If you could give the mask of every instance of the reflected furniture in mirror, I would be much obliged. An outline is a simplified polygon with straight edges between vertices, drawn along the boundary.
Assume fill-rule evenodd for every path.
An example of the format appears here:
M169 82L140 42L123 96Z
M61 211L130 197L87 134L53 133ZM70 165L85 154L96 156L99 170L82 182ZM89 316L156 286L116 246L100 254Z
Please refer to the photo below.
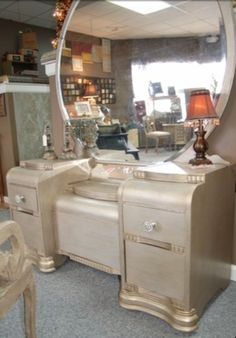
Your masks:
M170 134L170 143L172 148L176 149L181 148L186 144L192 139L192 129L188 127L185 126L184 123L178 123L174 124L170 123L172 124L162 124L163 131L169 132Z
M139 160L139 150L131 144L128 140L128 133L123 129L122 131L122 128L119 123L113 123L115 124L107 125L102 125L98 124L98 132L97 145L99 149L123 150L128 154L132 154L136 160Z
M4 243L4 251L0 251L0 319L2 319L18 300L22 294L24 297L25 333L27 338L36 338L35 316L36 306L35 286L33 277L32 266L32 261L29 254L26 249L22 232L19 224L13 221L0 222L0 248ZM10 249L7 250L7 241L10 241Z
M232 251L232 239L234 208L234 178L231 165L218 156L214 157L212 166L193 168L186 162L177 160L151 164L137 163L131 156L112 152L96 154L87 159L80 157L73 161L26 161L8 173L9 198L12 216L22 227L26 241L34 249L40 270L47 272L52 271L67 257L79 262L107 272L121 275L119 298L120 305L126 308L144 311L163 319L175 328L184 332L196 330L198 321L209 301L229 283ZM162 119L177 108L164 105L153 110L153 99L148 92L148 82L161 82L164 93L156 93L156 98L161 95L173 96L173 87L182 104L181 111L183 120L188 97L185 93L204 85L200 83L174 83L170 79L165 83L159 68L163 67L165 78L169 72L173 77L179 67L182 73L193 70L192 58L200 51L195 62L212 70L210 56L214 55L223 69L228 69L228 58L225 66L226 47L224 38L217 39L220 48L206 46L206 36L199 32L185 31L186 37L179 36L182 30L170 37L158 37L158 30L154 30L152 24L161 22L158 15L169 17L171 11L179 14L191 9L192 1L182 2L178 5L149 16L151 20L148 35L141 28L148 29L147 17L139 17L137 32L137 18L134 13L135 29L107 29L103 12L103 26L95 14L104 10L110 15L114 10L114 17L128 17L126 24L133 21L126 11L121 14L113 3L84 1L73 5L65 24L57 55L56 91L58 99L53 110L53 120L69 121L71 117L70 105L74 107L74 102L65 102L65 96L82 98L77 93L79 86L69 82L74 76L73 64L83 78L115 79L115 102L106 102L111 94L109 81L100 81L108 87L102 88L101 99L111 106L113 117L132 122L135 114L134 102L145 100L148 116ZM86 42L106 49L110 57L99 62L87 63L89 55L78 54L78 43ZM224 33L218 2L213 1L205 3L200 13L214 13L213 25L208 26L206 35ZM169 61L166 66L170 67L178 48L181 59L174 71L166 72L164 57L169 50ZM226 82L223 71L218 79L219 87L214 89L217 94L221 93L221 88L228 93L231 84ZM229 4L219 2L224 18L229 25L232 18ZM59 152L63 128L57 131L54 124L55 149ZM223 113L223 101L227 96L221 94L215 109L222 109L219 115ZM69 60L64 58L63 49L65 44L72 51ZM154 69L151 61L157 57L161 57L159 67ZM147 68L156 78L145 78ZM63 88L63 77L70 79L65 83L71 87ZM124 31L134 33L124 40ZM186 56L184 42L192 53ZM182 124L176 117L171 124ZM184 72L181 66L184 62L186 68ZM84 65L81 71L81 56ZM136 56L136 60L131 60L131 56Z
M158 152L158 148L159 142L161 139L165 145L165 146L170 148L171 142L171 135L168 131L164 131L162 127L162 124L150 117L144 115L143 119L143 123L145 134L146 140L146 144L145 149L147 153L148 149L148 140L151 139L155 140L155 151Z

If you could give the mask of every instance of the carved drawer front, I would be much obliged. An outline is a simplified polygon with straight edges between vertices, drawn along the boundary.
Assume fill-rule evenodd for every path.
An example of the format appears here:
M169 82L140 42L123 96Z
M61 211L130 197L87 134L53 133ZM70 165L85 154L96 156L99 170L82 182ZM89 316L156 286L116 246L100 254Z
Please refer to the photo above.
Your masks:
M42 230L40 220L39 218L26 213L15 210L12 211L13 220L20 224L24 237L27 246L38 251L39 255L44 255L45 249L43 243L44 243Z
M164 296L170 297L182 301L184 300L184 275L185 255L178 254L157 247L126 241L126 278L128 283L132 283L140 287Z
M185 218L183 213L170 212L156 209L147 208L131 205L126 204L123 209L124 223L124 231L126 234L130 234L149 239L153 241L161 241L178 245L185 246L186 230L185 222Z
M33 212L38 212L38 207L37 194L35 189L22 186L15 185L13 184L9 184L8 190L9 196L9 202L11 206L14 206L21 209Z

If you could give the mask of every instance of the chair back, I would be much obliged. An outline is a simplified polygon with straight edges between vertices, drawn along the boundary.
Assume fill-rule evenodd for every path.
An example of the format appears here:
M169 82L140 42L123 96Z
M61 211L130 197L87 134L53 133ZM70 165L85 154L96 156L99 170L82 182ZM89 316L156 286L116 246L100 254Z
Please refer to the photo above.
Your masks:
M144 116L143 119L143 125L145 133L146 134L150 133L151 132L156 131L155 122L154 118L149 116Z

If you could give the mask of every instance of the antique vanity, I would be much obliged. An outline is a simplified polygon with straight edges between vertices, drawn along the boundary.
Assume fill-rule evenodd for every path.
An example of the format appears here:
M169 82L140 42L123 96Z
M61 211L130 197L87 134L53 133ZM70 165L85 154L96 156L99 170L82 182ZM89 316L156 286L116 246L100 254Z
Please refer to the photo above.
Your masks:
M50 272L63 262L66 257L109 273L121 275L119 302L122 307L143 311L163 319L179 331L190 332L196 329L198 321L209 300L228 285L230 279L234 214L234 181L233 166L216 155L211 157L214 164L196 167L189 165L186 159L192 156L191 143L174 159L161 163L148 164L137 161L131 156L117 152L95 153L88 157L66 160L38 160L22 161L20 166L10 170L7 177L9 199L12 218L21 225L26 241L31 249L40 270L44 272ZM224 80L223 91L225 95L221 95L217 106L220 115L223 112L232 83L232 77ZM67 27L76 9L76 1L72 6L66 22L57 56L57 66L59 71L61 59L61 50ZM231 10L229 3L219 2L224 20L231 20ZM59 95L59 105L62 111L60 128L67 113L60 94L59 74L56 82ZM233 73L234 61L229 48L226 74ZM226 28L226 36L233 34L233 27ZM55 146L56 150L60 148L61 140Z

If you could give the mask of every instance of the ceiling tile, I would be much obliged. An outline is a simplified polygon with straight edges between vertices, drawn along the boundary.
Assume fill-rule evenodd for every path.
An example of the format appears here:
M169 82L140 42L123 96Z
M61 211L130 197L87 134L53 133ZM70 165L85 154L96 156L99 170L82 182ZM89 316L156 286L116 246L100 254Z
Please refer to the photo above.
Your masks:
M17 1L8 7L8 10L18 13L20 12L30 16L37 16L42 13L46 12L47 10L50 11L52 10L52 6L49 5L41 2L39 1L35 1L32 0L28 1Z
M3 10L1 9L6 9L14 3L17 1L0 1L0 9Z
M219 32L217 31L215 27L202 21L200 26L198 21L194 23L181 26L182 29L187 30L194 34L205 35L215 33Z
M30 16L22 14L23 13L17 13L6 10L5 10L1 12L1 18L14 21L19 22L24 22L30 18Z
M121 22L125 20L132 20L132 16L134 18L136 18L136 15L129 11L122 11L122 9L119 9L115 10L110 13L109 14L109 19L116 22ZM105 15L103 15L99 17L102 18L106 19L105 18Z
M209 1L203 0L205 1L199 0L201 1L195 0L193 1L187 1L178 5L178 8L190 13L196 10L203 9L209 10L211 8L215 7L215 2L213 1ZM211 15L211 13L208 14Z
M52 21L56 22L55 16L54 18L53 15L53 10L49 10L51 11L48 11L38 15L39 18Z
M117 6L110 3L106 1L95 1L91 3L91 1L89 1L90 4L81 8L77 9L82 13L85 13L90 14L95 16L106 15L107 15L115 10L116 10Z
M206 29L205 34L216 31L219 27L219 9L213 1L194 0L190 1L186 0L166 0L173 6L158 12L147 15L136 14L128 9L128 11L106 1L82 1L79 6L83 6L74 13L70 26L73 31L80 31L89 34L106 34L106 37L128 38L136 36L139 37L156 36L168 31L168 36L173 33L174 35L198 34L202 35ZM11 20L25 22L29 24L55 29L56 22L52 15L55 7L55 1L28 0L22 0L12 1L0 1L0 17Z
M158 22L155 24L151 24L144 27L143 31L150 32L154 32L154 34L158 35L158 33L168 29L172 28L172 26L166 23Z
M171 37L184 36L188 36L192 34L187 30L186 30L181 27L174 27L172 28L171 28L162 32L161 34L160 32L160 36L167 37Z
M39 18L30 18L32 19L28 19L26 23L30 25L32 25L48 28L55 29L55 23L48 20L44 20Z

